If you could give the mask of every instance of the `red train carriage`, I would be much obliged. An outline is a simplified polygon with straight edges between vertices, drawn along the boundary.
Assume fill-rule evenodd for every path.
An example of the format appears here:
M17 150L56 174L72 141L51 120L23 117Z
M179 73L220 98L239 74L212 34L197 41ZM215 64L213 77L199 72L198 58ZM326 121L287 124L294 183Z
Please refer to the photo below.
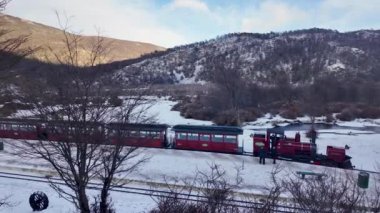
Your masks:
M38 138L42 140L56 141L67 142L77 141L94 144L102 144L107 143L105 139L105 131L104 124L96 122L77 122L55 121L50 121L42 124L42 126L38 128Z
M86 124L80 123L69 122L59 121L49 121L45 122L40 120L35 120L27 119L29 120L19 119L0 119L0 138L24 139L25 140L39 140L62 141L67 142L72 141L73 137L80 137L87 138L88 143L100 143L104 142L104 125L100 123L92 123L86 122ZM85 141L84 139L80 141ZM86 129L86 131L82 130Z
M242 134L243 130L237 127L221 126L207 126L185 125L177 125L172 128L175 132L174 148L179 149L193 150L208 151L216 152L235 153L242 153L243 151L242 147L239 147L238 136Z
M12 119L1 119L0 122L0 138L22 139L31 140L37 140L38 138L37 132L40 125L40 122L32 120Z
M166 131L169 125L161 124L136 124L114 123L110 123L108 126L108 132L111 136L111 144L118 144L130 146L143 147L163 148L168 146L166 138Z

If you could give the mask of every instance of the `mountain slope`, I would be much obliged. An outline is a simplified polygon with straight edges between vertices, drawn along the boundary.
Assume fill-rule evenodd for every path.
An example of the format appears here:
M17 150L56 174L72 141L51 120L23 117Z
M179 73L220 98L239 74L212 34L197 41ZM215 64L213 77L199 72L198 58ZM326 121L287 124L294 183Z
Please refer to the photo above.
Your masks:
M65 48L65 45L63 41L63 34L61 30L34 22L3 14L0 14L0 30L7 30L11 32L1 38L10 38L22 35L30 35L28 42L24 44L24 47L42 47L35 54L30 57L44 61L50 61L55 62L52 52L48 50L49 47L58 52ZM165 50L165 48L147 43L122 40L108 38L104 38L106 45L107 43L110 51L104 62L110 62L136 58L144 54L152 52ZM89 54L90 48L96 37L92 36L81 36L81 40L82 40L80 52L82 57L84 58Z
M146 81L161 83L190 83L208 81L212 79L210 72L216 63L227 67L235 62L247 77L261 84L273 84L278 78L285 79L294 84L312 83L317 76L329 75L339 77L367 78L380 77L380 30L365 30L343 33L337 31L320 29L309 29L282 33L257 34L247 33L230 34L211 40L174 48L152 56L117 71L116 77L122 80L130 80L131 73L138 74L139 78L133 79L137 82Z

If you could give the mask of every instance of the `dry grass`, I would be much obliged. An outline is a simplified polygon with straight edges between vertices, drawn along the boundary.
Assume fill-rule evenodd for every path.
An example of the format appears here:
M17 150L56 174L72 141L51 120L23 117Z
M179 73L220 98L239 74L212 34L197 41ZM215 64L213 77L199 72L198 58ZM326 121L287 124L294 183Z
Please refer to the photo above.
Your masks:
M12 31L1 39L13 38L22 35L30 35L29 41L24 44L24 47L33 47L31 48L42 47L32 55L30 57L38 60L45 61L55 62L54 58L51 52L46 50L50 47L55 51L60 51L66 47L63 41L63 34L61 30L34 22L3 14L0 13L0 30L7 30ZM105 38L105 42L109 45L110 54L104 60L104 62L110 62L136 58L144 54L158 50L158 51L166 49L149 43L128 41L109 38ZM80 57L84 57L79 61L85 61L91 50L91 45L97 37L93 36L82 36L81 40Z

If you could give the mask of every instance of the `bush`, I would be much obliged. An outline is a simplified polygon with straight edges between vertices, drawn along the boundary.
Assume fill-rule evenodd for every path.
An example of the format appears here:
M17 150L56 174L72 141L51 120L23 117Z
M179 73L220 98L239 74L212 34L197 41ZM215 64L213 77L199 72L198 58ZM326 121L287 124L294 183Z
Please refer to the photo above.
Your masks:
M212 108L210 107L206 107L198 103L187 103L185 104L176 104L172 109L172 110L179 109L180 111L181 116L182 116L186 118L190 118L202 120L212 120L212 118L216 115L216 111Z
M325 120L325 122L330 123L331 123L335 120L332 114L327 114Z
M359 104L354 107L345 108L341 113L336 116L337 118L338 119L344 121L350 121L355 119L356 118L366 118L373 119L380 118L380 108L378 107L373 107Z
M0 107L0 116L5 117L10 116L12 114L17 112L17 110L25 110L32 109L31 105L18 103L8 102L10 103L5 103L1 109Z
M380 108L376 107L371 107L365 106L365 107L359 110L359 112L358 117L362 118L366 118L373 119L380 118Z
M218 125L228 125L237 126L238 124L237 115L236 117L236 112L232 110L226 110L228 111L223 111L218 113L213 119L213 122Z
M336 116L336 118L342 121L351 121L355 119L357 115L356 114L356 110L353 108L347 108L345 109L340 113Z
M116 96L112 96L109 100L109 102L113 107L117 107L122 106L123 102L123 100Z
M338 113L342 112L342 109L349 108L351 105L347 103L343 103L337 102L335 103L331 103L327 105L327 113Z
M253 121L257 119L260 115L257 110L251 109L241 109L239 113L239 120L237 114L235 110L228 110L220 112L213 118L213 122L218 125L224 125L239 126L242 122Z
M292 104L284 106L282 110L281 110L279 114L284 118L289 119L296 119L298 117L302 116L302 114L300 110L296 105Z

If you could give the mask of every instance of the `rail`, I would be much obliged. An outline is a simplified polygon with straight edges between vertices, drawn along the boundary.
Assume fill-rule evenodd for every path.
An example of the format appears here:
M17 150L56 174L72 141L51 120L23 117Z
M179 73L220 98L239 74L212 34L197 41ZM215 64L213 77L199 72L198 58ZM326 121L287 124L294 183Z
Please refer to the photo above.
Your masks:
M123 193L127 193L154 197L171 198L175 198L187 201L194 202L208 202L206 196L196 194L178 193L173 194L172 192L165 190L150 189L137 187L119 186L118 187L114 187L111 191ZM248 201L233 199L229 199L223 204L228 206L247 209L259 209L264 208L272 212L288 213L299 212L308 212L307 209L300 208L288 205L270 205L266 206L264 203L258 202ZM50 177L48 181L46 177L34 175L21 174L6 172L0 172L0 178L5 178L9 179L27 181L43 183L52 183L61 185L65 185L60 178ZM101 183L90 182L88 188L88 189L92 189L101 190Z

